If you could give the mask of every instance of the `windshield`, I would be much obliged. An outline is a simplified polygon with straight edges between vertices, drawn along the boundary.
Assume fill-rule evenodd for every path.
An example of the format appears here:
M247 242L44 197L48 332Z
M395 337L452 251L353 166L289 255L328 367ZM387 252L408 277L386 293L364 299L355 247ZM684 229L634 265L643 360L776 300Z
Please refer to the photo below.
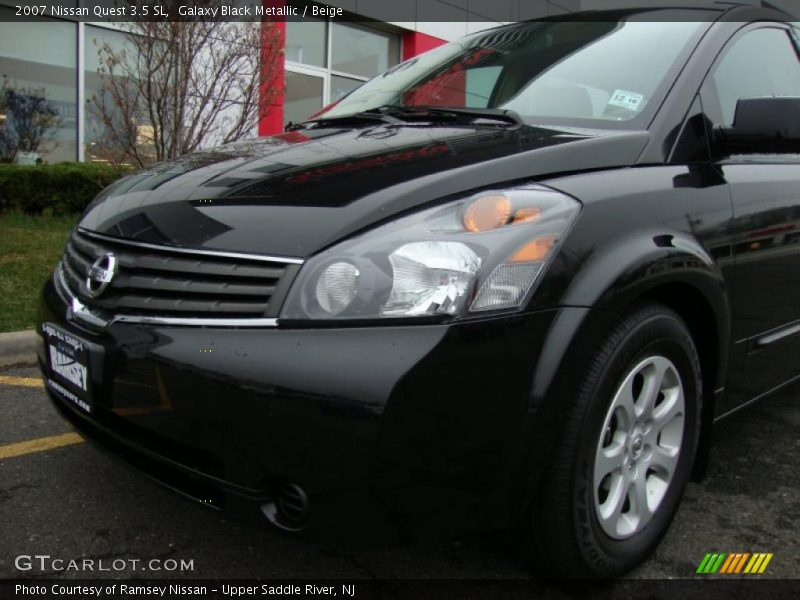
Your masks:
M630 15L620 21L544 21L521 23L471 35L404 62L368 82L318 116L323 119L342 117L382 107L425 106L512 109L529 122L558 122L590 127L603 127L615 122L640 125L641 118L657 105L672 77L668 77L678 62L690 50L702 27L701 22L651 22Z

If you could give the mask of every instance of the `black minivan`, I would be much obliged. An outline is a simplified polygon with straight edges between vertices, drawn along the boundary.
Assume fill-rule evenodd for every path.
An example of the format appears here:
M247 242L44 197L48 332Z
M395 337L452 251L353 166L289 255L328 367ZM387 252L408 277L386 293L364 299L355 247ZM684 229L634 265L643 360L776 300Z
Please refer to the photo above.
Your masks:
M40 363L53 404L79 431L159 481L205 505L233 510L297 535L345 541L374 538L400 540L513 526L523 534L532 560L568 577L623 574L645 559L665 534L688 480L704 476L713 422L800 378L800 73L798 31L790 16L768 8L727 4L718 9L611 11L517 23L474 34L393 67L320 114L277 135L193 154L126 177L102 192L86 210L42 296Z

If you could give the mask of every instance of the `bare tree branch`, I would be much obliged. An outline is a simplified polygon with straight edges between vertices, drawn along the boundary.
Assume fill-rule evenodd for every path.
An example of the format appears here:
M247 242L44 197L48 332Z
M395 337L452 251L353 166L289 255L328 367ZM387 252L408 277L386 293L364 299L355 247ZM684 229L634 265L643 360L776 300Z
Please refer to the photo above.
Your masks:
M277 94L283 91L275 84L283 67L283 51L280 33L274 23L208 21L144 22L129 23L126 48L118 49L105 42L98 47L99 65L98 73L103 89L90 100L90 108L104 127L106 135L92 148L106 159L115 162L131 161L141 166L175 157L204 147L235 141L248 136L255 130L258 118L269 111ZM197 4L215 4L210 0L198 0Z

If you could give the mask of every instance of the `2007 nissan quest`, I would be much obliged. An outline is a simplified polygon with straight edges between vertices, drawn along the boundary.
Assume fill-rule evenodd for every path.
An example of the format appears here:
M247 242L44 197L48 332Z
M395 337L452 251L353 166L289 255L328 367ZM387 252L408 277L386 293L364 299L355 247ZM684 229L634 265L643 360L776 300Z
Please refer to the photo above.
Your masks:
M455 535L478 529L517 527L532 558L567 576L621 575L645 559L666 532L689 478L703 476L714 422L800 376L800 69L797 31L787 15L768 8L727 5L717 11L613 11L513 24L469 36L401 64L367 83L321 114L278 135L190 155L122 179L95 198L75 230L42 298L40 361L53 404L78 430L154 478L206 504L235 510L295 534L341 540Z

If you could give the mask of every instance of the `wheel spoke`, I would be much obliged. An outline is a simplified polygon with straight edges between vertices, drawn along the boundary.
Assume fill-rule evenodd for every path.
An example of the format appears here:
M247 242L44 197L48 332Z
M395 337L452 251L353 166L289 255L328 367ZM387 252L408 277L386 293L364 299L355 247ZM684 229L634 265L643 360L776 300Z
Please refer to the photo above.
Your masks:
M612 481L608 495L605 501L599 507L599 517L611 530L616 530L623 506L628 492L627 483L622 475L612 476Z
M632 491L633 500L632 507L632 511L638 518L638 524L643 524L650 518L651 512L648 504L646 470L645 468L641 468L641 470L635 478L633 482Z
M625 429L629 429L635 420L635 399L633 391L633 387L634 377L630 376L619 389L616 394L612 403L612 411L615 411L622 419L621 427Z
M644 383L637 402L636 403L636 414L638 418L650 418L661 390L665 375L670 363L663 359L654 359L651 363L646 366L641 372L644 379Z
M683 414L683 398L681 390L677 386L664 391L665 399L661 404L653 413L652 418L654 431L659 432L672 422L676 417Z
M676 448L665 448L661 446L654 446L652 456L649 462L651 468L653 468L664 480L669 481L674 473L679 457L679 450Z
M621 443L615 441L612 445L600 450L596 456L594 474L595 472L595 487L598 487L606 476L621 470L623 466L623 461L625 446L624 439Z

